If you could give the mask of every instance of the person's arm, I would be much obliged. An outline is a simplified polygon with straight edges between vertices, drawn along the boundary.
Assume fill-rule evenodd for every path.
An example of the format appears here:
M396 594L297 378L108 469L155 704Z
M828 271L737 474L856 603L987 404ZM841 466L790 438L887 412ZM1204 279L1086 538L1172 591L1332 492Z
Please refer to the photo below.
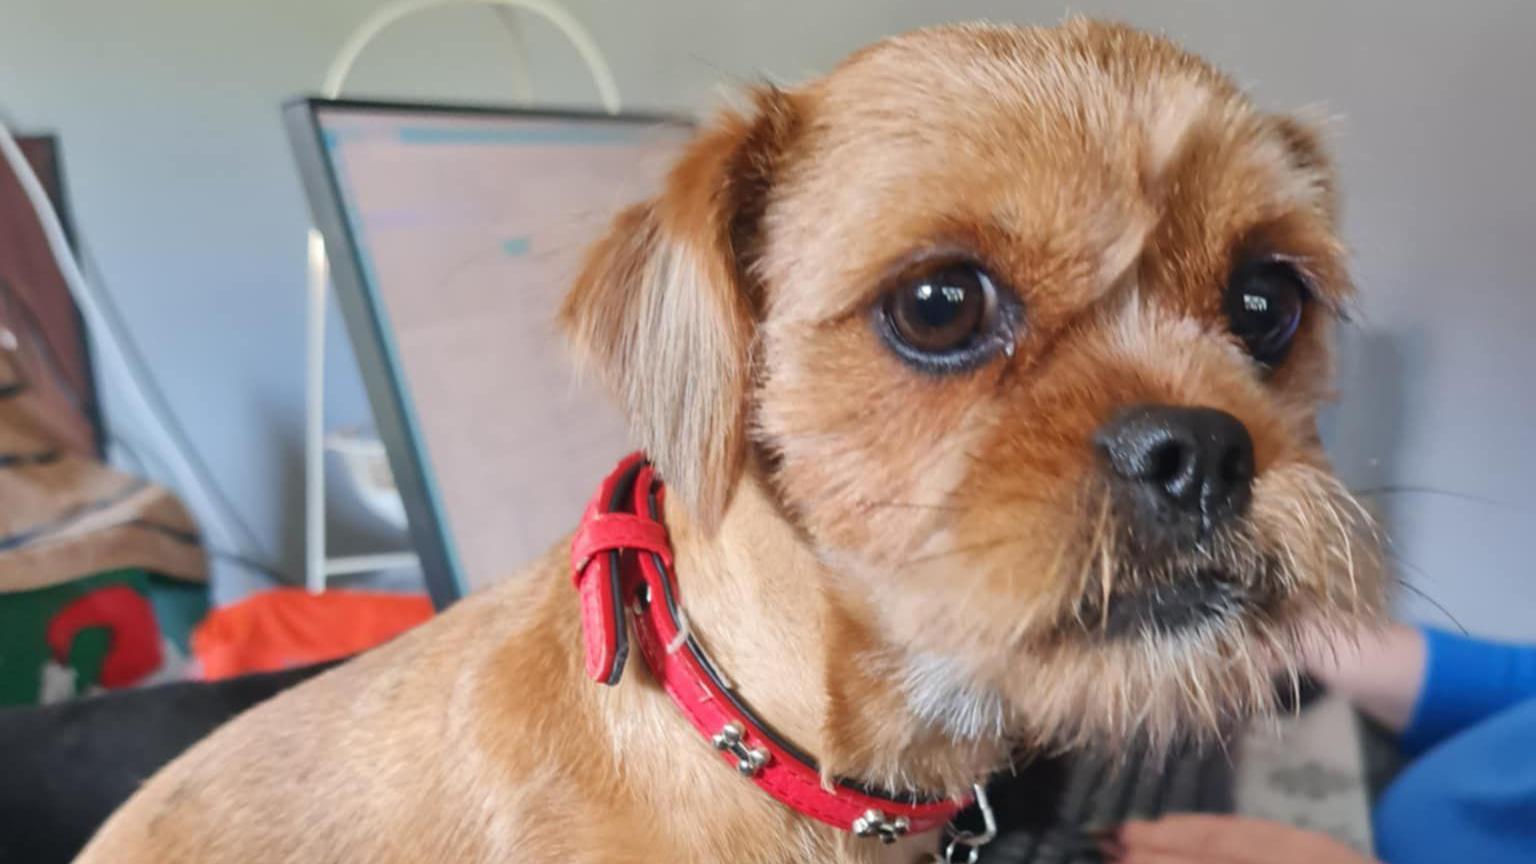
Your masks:
M1313 654L1310 671L1326 684L1351 700L1360 710L1401 735L1403 749L1413 755L1511 705L1536 696L1536 646L1506 644L1453 635L1434 629L1394 624L1378 632L1362 635L1356 643L1342 642Z
M1411 721L1401 737L1402 748L1410 754L1420 753L1443 740L1516 704L1536 697L1536 645L1516 645L1461 636L1425 627L1426 664L1423 687Z

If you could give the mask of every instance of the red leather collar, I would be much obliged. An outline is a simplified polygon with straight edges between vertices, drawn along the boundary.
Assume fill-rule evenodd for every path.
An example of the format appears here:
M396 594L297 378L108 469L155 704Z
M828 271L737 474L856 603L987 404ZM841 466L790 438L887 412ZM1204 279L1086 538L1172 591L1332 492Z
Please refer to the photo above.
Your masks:
M630 649L626 617L633 621L633 637L647 666L690 722L738 772L791 809L839 829L891 843L908 832L921 833L946 824L970 802L945 798L895 795L868 788L852 780L837 779L830 789L823 786L816 760L776 733L729 687L701 646L678 624L678 591L672 575L672 552L661 516L662 485L641 453L631 454L606 478L585 513L572 544L571 560L582 607L586 674L609 686L619 682Z

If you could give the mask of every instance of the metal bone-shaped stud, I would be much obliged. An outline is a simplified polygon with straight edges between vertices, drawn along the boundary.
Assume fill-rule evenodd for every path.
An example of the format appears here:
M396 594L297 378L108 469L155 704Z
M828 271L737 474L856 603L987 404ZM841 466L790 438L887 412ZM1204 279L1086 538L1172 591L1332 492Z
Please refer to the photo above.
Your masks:
M737 758L736 767L739 773L747 777L754 777L768 761L770 755L766 749L758 747L747 747L743 741L744 731L740 725L733 723L728 723L712 737L712 743L716 750L730 753Z
M892 820L879 810L870 809L852 823L852 830L859 837L878 837L882 843L889 844L894 843L908 832L909 823L906 817L899 816Z

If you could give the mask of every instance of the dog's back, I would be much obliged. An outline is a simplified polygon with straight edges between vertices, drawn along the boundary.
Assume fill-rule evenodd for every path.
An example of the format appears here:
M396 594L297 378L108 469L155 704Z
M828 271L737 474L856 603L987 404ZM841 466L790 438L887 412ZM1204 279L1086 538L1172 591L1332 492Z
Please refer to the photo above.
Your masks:
M525 769L569 748L516 756L533 738L518 734L532 724L559 736L558 717L578 729L580 709L565 702L589 692L574 685L579 659L569 655L567 638L549 638L550 606L568 599L561 583L563 554L554 553L532 572L465 601L422 627L245 713L160 771L104 826L78 860L116 864L164 864L168 862L473 861L509 860L530 843L541 849L568 847L569 842L542 837L535 811L558 805L559 796L541 792L537 803L520 799L531 778Z

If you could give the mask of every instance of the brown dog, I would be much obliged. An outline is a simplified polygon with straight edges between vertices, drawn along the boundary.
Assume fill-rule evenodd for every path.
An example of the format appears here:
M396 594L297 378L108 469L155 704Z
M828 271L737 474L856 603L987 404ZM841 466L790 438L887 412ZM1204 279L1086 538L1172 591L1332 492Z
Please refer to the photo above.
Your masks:
M819 759L823 772L896 789L964 794L1017 747L1166 739L1265 710L1273 700L1270 672L1290 665L1303 638L1374 615L1383 592L1370 522L1328 470L1315 427L1315 408L1329 390L1328 330L1351 289L1336 228L1333 177L1313 134L1295 121L1257 111L1224 76L1162 39L1122 27L1076 20L1060 28L942 27L881 42L799 89L759 91L752 112L726 115L698 137L657 199L625 211L593 251L560 316L570 335L616 390L669 490L664 513L690 630L761 716ZM563 541L523 576L465 601L422 628L240 717L161 772L103 828L81 859L89 862L574 861L913 861L937 848L933 832L886 847L798 815L729 769L636 661L614 688L583 675L581 615Z

